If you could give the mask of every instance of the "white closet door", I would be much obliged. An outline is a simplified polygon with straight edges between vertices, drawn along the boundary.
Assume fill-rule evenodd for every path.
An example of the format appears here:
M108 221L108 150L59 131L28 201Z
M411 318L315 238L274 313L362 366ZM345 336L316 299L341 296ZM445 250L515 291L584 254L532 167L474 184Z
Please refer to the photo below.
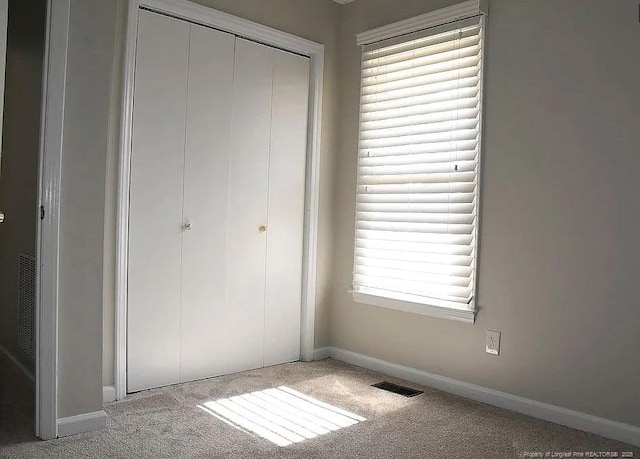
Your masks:
M263 366L266 241L267 233L260 228L267 225L269 147L271 126L271 109L273 49L259 44L236 38L232 118L232 154L230 158L227 263L227 310L229 337L229 373Z
M190 46L184 184L184 225L191 225L183 233L182 257L181 382L227 373L228 330L225 307L226 299L227 227L231 116L231 104L235 36L192 24Z
M140 11L136 58L135 99L133 118L129 234L128 301L128 392L175 383L180 380L180 320L182 199L186 109L187 71L190 26L186 23L147 11Z
M268 217L266 275L264 366L298 360L300 355L301 302L305 177L309 80L309 59L275 49L274 54L271 137L269 172Z

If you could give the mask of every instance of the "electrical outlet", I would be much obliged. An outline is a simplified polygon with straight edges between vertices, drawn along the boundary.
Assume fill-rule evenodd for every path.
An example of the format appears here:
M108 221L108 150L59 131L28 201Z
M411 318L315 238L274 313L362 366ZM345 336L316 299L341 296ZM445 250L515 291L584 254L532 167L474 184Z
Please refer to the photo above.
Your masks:
M500 349L500 341L501 333L497 331L487 330L486 337L486 343L485 352L494 355L499 355Z

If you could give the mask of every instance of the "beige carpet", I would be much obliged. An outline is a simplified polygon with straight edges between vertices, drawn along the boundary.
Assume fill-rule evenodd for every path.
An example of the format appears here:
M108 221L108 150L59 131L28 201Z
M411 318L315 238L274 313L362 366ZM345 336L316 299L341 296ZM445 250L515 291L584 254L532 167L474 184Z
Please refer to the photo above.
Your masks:
M293 363L139 393L131 396L126 401L107 404L108 430L45 442L30 440L18 435L0 437L5 440L15 438L16 442L0 445L0 458L42 457L63 458L97 457L102 458L269 458L273 457L334 458L500 458L525 457L525 453L594 452L632 452L634 458L640 458L640 449L614 441L457 397L433 389L423 388L425 393L413 398L407 398L369 386L384 379L396 382L401 381L333 360L310 363ZM260 401L260 396L286 412L288 403L295 405L290 411L310 410L321 418L336 415L336 426L312 438L299 438L287 446L280 446L261 436L241 421L255 413L263 423L271 416L249 405L250 412L233 420L216 412L214 407L233 406L233 402ZM217 400L265 390L257 395L210 404ZM294 390L269 391L282 385ZM299 424L311 423L314 413ZM243 413L243 408L235 408L234 414ZM281 421L272 432L283 426ZM305 396L314 397L310 402Z

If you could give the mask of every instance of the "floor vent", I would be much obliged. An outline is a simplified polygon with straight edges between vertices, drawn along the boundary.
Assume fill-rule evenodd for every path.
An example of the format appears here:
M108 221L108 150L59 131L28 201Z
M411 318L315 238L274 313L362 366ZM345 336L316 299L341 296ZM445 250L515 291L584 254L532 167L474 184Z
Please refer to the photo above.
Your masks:
M18 331L17 335L18 347L26 356L33 360L34 356L34 345L33 347L34 327L35 293L36 267L35 256L21 252L19 253L18 286Z
M407 397L413 397L419 395L423 393L423 391L416 390L408 387L395 384L387 381L383 381L372 385L374 387L391 392Z

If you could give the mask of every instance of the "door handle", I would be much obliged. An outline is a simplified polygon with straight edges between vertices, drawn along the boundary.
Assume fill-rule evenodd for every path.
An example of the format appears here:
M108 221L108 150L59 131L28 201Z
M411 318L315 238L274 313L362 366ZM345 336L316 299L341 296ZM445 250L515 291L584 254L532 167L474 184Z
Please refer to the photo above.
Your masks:
M265 233L267 230L267 226L265 225L261 225L259 226L259 230L261 233Z
M3 212L1 210L0 212L0 223L4 222L5 216Z
M187 231L190 231L192 228L192 226L190 222L188 222L183 224L183 229Z

